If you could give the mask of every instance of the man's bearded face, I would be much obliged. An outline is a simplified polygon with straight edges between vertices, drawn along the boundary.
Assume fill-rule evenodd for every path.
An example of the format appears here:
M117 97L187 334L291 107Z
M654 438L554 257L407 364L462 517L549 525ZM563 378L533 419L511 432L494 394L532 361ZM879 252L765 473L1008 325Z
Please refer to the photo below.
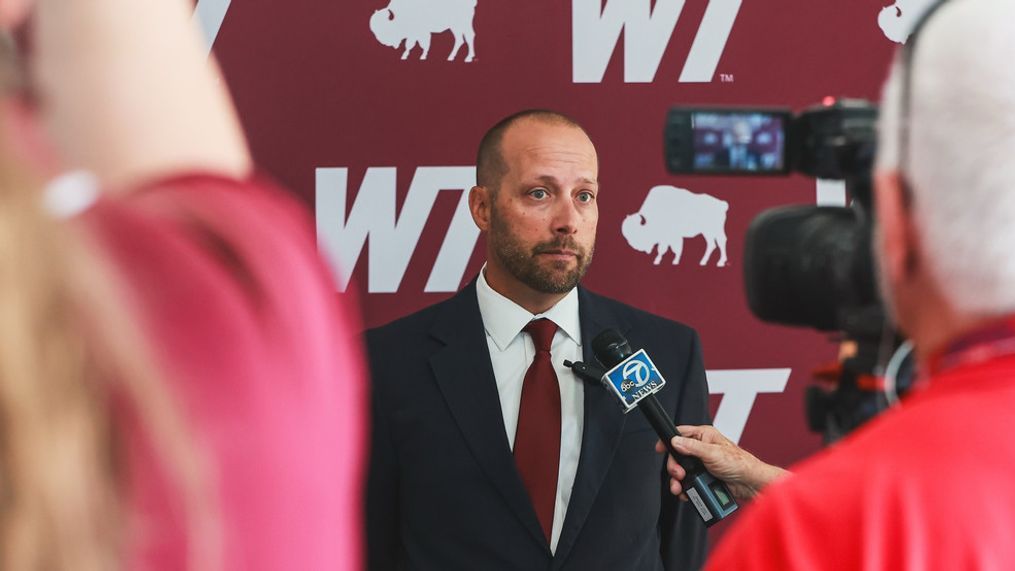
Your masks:
M534 290L544 293L553 294L567 293L577 285L586 273L594 253L594 241L586 247L582 245L572 236L560 236L552 240L537 242L527 241L512 229L512 225L505 219L495 205L491 211L491 227L487 238L495 255L504 267L518 280Z

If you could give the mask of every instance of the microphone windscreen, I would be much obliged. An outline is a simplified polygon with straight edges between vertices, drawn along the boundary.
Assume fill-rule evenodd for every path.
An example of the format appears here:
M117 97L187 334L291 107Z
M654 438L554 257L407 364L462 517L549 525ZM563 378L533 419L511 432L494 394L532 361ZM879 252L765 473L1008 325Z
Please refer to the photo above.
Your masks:
M592 344L593 351L597 359L609 370L634 353L625 337L620 333L614 329L607 329L602 332L593 339Z

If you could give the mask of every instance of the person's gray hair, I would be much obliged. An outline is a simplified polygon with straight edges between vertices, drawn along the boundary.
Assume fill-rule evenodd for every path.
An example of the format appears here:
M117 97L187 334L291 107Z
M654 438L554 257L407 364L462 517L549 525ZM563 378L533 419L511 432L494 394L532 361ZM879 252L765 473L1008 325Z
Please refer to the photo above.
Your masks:
M953 0L937 10L920 33L919 44L913 54L908 115L908 156L900 157L900 116L903 74L900 51L883 92L877 165L878 170L900 170L900 166L913 194L912 207L928 265L944 296L959 311L981 315L998 315L1015 311L1015 61L1015 3L1011 0Z

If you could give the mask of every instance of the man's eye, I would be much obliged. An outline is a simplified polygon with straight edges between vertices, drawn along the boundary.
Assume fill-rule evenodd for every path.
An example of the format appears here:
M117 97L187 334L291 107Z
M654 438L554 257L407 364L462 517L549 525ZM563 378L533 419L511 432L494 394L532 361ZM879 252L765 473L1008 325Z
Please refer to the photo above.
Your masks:
M544 199L549 195L545 189L535 189L529 192L529 195L538 200Z
M577 198L580 202L587 203L593 201L594 196L591 192L587 191L583 191L578 194Z

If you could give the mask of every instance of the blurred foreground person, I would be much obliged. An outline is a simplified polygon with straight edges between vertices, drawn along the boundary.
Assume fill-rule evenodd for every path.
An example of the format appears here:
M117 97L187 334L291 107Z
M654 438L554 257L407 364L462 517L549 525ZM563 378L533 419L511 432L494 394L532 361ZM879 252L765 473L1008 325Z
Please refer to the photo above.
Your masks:
M309 218L283 194L252 174L251 160L230 100L202 51L200 38L190 22L194 3L182 0L41 0L33 5L0 0L0 17L7 28L19 28L31 12L30 89L61 165L90 172L62 178L47 189L22 168L25 146L24 122L9 102L0 118L7 141L0 155L0 431L0 569L54 569L356 569L360 567L360 459L362 451L363 370L351 320L335 304L334 290L318 258Z
M901 51L884 91L875 188L878 255L883 298L891 307L897 323L914 344L922 377L899 407L884 414L766 488L722 542L709 562L711 569L995 570L1015 568L1015 488L1011 485L1015 459L1015 440L1007 434L1015 404L1015 131L1015 4L1008 0L950 0L934 10ZM782 474L741 451L710 429L690 433L701 440L674 439L678 449L701 456L713 474L738 484L733 491L746 496ZM671 475L682 476L671 462Z

